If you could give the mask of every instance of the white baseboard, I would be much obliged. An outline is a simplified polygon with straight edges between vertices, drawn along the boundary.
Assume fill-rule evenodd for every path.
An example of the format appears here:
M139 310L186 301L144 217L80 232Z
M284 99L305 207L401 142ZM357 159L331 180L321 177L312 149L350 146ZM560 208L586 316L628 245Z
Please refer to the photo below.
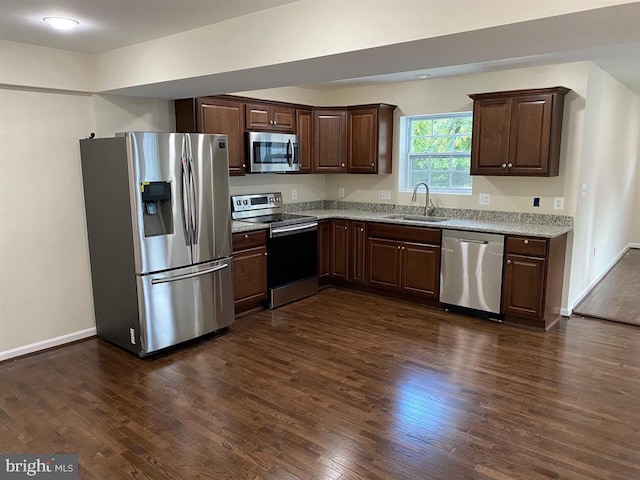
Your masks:
M571 314L576 305L578 305L590 292L595 286L613 267L625 254L630 248L640 248L640 244L630 243L617 255L603 271L603 272L594 279L583 291L572 304L570 309L562 309L563 312L566 311L567 315L563 313L561 314L567 316Z
M12 358L21 356L54 347L86 338L96 335L96 328L92 327L84 330L34 343L8 350L0 351L0 361L3 361Z

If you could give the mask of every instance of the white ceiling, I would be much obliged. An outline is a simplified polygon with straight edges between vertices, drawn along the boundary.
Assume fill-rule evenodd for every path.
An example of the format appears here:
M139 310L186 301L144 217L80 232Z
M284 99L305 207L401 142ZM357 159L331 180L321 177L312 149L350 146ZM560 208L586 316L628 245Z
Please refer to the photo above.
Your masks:
M295 0L19 0L0 0L0 39L90 54L97 53L178 33L291 2ZM80 26L70 32L54 31L41 20L46 16L60 16L72 18L80 22Z
M287 81L318 89L326 89L414 80L417 74L428 72L433 78L553 63L591 60L640 95L640 43L620 44L616 39L615 23L595 11L580 14L495 28L496 33L470 32L459 37L465 40L458 50L467 52L483 47L483 54L462 56L453 49L443 51L442 58L419 64L418 41L324 58L310 59L290 65L273 65L261 68L259 72L230 72L218 76L216 84L222 87L221 91L207 91L213 83L209 77L196 78L136 87L117 93L133 95L175 98L290 85ZM0 0L0 39L50 47L83 53L97 53L185 31L291 2L296 0ZM82 24L72 32L56 32L42 22L42 16L70 16ZM509 55L519 49L505 47L505 38L511 38L514 47L523 31L538 41L529 48L520 48L521 55ZM238 90L223 90L233 84Z

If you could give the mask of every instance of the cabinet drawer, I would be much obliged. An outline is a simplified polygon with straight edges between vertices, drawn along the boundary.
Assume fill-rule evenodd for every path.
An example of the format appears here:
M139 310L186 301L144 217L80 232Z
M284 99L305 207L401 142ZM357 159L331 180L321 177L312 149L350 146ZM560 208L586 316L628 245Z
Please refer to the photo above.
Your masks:
M368 227L368 237L371 237L402 241L440 245L441 241L441 229L401 226L386 224L371 223Z
M232 237L232 246L234 252L241 250L258 247L266 245L266 230L258 230L258 231L234 233Z
M546 251L547 241L543 239L538 239L526 237L515 237L511 236L507 238L506 253L525 255L544 257L546 256Z

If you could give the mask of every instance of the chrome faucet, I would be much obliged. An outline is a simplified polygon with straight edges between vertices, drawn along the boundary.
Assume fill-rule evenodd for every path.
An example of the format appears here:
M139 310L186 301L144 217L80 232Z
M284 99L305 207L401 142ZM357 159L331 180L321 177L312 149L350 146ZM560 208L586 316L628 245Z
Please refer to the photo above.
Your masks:
M417 197L417 191L419 187L419 186L424 185L426 191L425 206L425 210L424 214L425 216L429 216L430 204L433 205L430 201L430 194L428 185L424 182L420 182L415 185L411 201L416 203Z

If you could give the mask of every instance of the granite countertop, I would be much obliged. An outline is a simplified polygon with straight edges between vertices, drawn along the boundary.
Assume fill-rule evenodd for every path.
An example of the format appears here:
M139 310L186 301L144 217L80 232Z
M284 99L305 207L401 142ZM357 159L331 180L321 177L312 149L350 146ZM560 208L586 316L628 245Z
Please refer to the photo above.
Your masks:
M316 216L319 220L335 218L373 222L380 222L392 224L472 231L546 238L555 238L572 230L571 225L561 225L540 223L505 221L496 221L484 219L450 218L444 221L431 222L417 221L395 218L389 218L400 214L353 209L313 209L309 210L295 210L299 214ZM234 233L268 228L268 225L234 221L232 228Z

